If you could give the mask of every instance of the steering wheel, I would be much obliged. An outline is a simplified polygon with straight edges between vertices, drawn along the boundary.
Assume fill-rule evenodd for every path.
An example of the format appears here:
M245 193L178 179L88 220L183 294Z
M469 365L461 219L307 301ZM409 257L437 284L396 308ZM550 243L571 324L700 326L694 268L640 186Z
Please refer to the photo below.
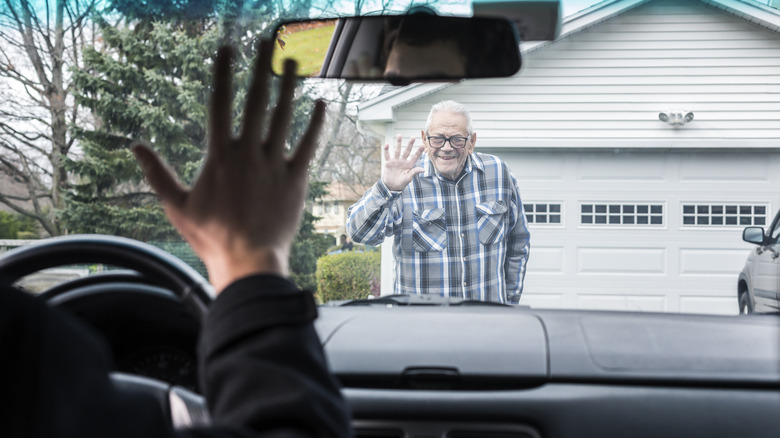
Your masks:
M102 263L129 269L136 272L120 271L106 274L94 279L78 279L57 286L41 294L42 298L49 300L63 294L87 287L109 289L113 286L142 290L151 286L168 290L177 296L191 315L199 322L203 320L215 295L212 287L204 277L184 262L163 250L138 241L122 237L99 235L72 235L41 240L35 244L10 250L0 257L0 279L10 285L28 275L44 269L73 264ZM209 422L203 397L186 389L168 384L159 380L123 373L112 373L111 378L117 388L128 391L139 391L149 394L159 402L165 414L176 428Z
M170 290L180 298L182 302L195 318L202 320L215 296L213 289L206 279L190 266L165 251L139 241L121 237L100 235L72 235L45 239L33 245L17 248L7 252L0 259L0 278L11 284L27 275L45 269L65 265L95 263L109 264L137 271L154 282Z

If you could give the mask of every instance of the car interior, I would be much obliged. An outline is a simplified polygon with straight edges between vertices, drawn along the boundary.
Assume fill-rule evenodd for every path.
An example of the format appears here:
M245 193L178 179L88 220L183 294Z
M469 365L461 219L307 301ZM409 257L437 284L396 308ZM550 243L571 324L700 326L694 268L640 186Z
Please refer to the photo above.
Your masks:
M507 305L448 297L396 295L383 292L382 296L321 303L316 326L331 368L350 407L356 437L395 438L534 438L690 436L711 437L776 437L780 432L780 318L775 314L727 315L548 308L529 305ZM0 276L22 282L29 275L64 265L111 266L99 273L54 285L36 296L73 314L102 334L110 347L116 367L112 377L118 387L152 394L175 428L209 424L208 408L198 388L196 353L199 325L216 295L203 274L170 253L132 238L102 234L76 234L45 239L4 253L0 259ZM327 47L318 46L317 66L301 76L317 81L349 81L372 85L387 92L409 84L453 83L524 75L520 43L552 44L562 32L563 12L561 1L475 1L472 13L438 13L436 2L422 10L405 8L377 15L355 10L353 2L310 18L281 15L268 34L281 36L297 25L332 26ZM484 52L480 68L451 77L434 70L385 77L384 64L363 70L353 66L365 61L387 63L382 52L388 24L412 20L415 30L425 26L458 29L473 26L473 31L456 33ZM765 234L778 228L780 212L769 225L745 230L744 238L752 250L766 246ZM274 54L279 60L294 48L292 44ZM742 306L742 296L735 295L733 307ZM301 64L309 55L298 54ZM732 280L736 295L738 278Z

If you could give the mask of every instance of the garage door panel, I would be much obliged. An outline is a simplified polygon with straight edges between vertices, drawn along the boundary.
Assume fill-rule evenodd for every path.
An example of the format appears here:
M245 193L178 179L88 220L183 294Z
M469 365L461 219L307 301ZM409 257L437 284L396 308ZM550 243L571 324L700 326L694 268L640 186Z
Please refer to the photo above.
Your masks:
M577 308L586 309L621 310L658 312L662 312L667 309L666 296L636 295L638 296L618 295L580 294L577 297Z
M540 274L564 274L564 262L565 258L564 253L564 249L561 245L557 247L533 247L533 257L529 258L528 269Z
M738 314L738 307L735 295L731 297L691 296L682 295L679 297L680 311L686 313L721 314Z
M680 248L680 276L708 276L736 278L744 264L747 254L746 250L738 249L708 249Z
M612 182L623 181L630 182L645 181L656 182L665 180L667 160L663 159L646 160L645 154L635 153L626 153L619 156L612 154L594 154L580 157L578 167L578 180L583 181L608 181Z
M666 271L666 251L662 248L609 248L579 247L578 252L578 272L582 274L619 274L642 275L664 275Z
M770 161L768 156L735 156L731 157L717 156L708 156L700 154L681 161L680 166L680 180L684 182L698 182L707 181L726 185L731 182L760 181L770 181Z
M554 309L565 308L564 299L563 294L546 294L530 293L524 292L522 296L522 304L527 305L533 308L539 308Z
M526 187L528 183L536 181L540 182L563 181L565 173L564 169L565 161L561 160L550 161L548 154L533 154L529 153L524 155L516 160L507 160L514 176L521 183L521 187ZM515 161L517 164L513 165Z

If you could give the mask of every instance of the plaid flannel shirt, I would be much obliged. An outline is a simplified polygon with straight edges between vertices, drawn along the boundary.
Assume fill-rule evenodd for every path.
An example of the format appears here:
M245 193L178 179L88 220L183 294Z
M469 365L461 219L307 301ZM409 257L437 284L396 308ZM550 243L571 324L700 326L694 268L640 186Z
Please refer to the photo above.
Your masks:
M507 165L496 156L473 152L467 159L464 174L456 181L448 180L438 174L426 153L417 164L426 171L416 176L402 192L391 192L380 179L349 211L346 230L355 242L377 245L390 236L394 236L394 293L413 294L430 294L504 303L517 303L522 292L528 254L530 237L517 184Z

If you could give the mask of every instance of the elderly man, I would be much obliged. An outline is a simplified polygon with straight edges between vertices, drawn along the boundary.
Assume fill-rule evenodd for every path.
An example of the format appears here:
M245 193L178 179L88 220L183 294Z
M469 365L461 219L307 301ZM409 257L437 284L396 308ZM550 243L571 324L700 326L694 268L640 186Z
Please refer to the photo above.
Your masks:
M431 294L505 303L518 303L522 291L529 246L529 235L517 184L507 165L496 156L474 152L476 136L472 129L471 118L465 106L453 101L444 101L432 106L425 128L421 133L423 145L414 150L414 139L410 140L402 152L402 136L397 136L395 152L391 158L389 143L384 146L385 161L381 178L349 211L347 230L354 242L377 245L387 236L394 236L394 293L411 294Z

